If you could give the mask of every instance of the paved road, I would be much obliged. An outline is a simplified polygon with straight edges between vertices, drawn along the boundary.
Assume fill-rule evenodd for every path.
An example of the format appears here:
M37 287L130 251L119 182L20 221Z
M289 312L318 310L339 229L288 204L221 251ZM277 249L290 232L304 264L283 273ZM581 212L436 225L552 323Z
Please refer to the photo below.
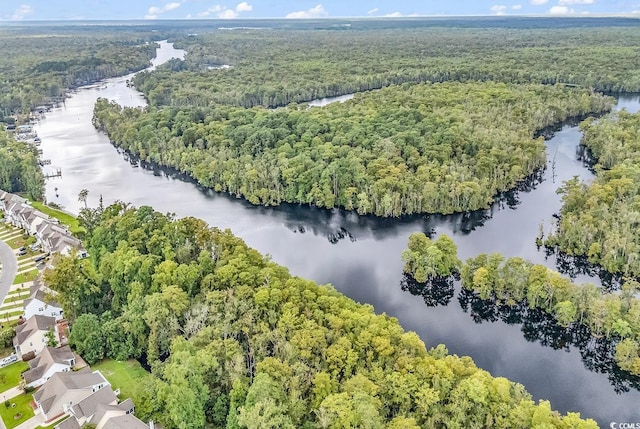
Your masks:
M2 264L2 269L0 273L0 303L3 301L9 290L15 278L17 271L17 260L15 251L4 242L0 240L0 260ZM5 429L6 427L0 418L0 429Z
M17 271L17 259L14 250L4 242L0 240L0 260L2 264L2 270L0 274L0 303L3 301L9 290L15 278Z

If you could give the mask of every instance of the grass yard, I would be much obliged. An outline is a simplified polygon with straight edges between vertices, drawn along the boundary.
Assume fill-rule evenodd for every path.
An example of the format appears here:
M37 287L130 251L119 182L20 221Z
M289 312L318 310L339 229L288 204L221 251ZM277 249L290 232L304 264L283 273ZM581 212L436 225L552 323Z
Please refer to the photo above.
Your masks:
M16 275L15 280L14 278L13 284L20 284L32 281L37 277L39 273L38 269L34 268L33 270L20 274Z
M142 392L147 384L147 380L151 380L151 375L142 367L138 361L134 360L123 361L105 360L92 366L92 370L100 370L110 383L114 390L121 389L120 399L132 398L135 404L139 392Z
M3 304L5 306L9 305L14 302L18 301L22 301L26 299L30 296L28 289L26 289L26 293L20 294L15 294L10 297L5 298L5 300Z
M62 223L68 226L71 233L75 235L80 232L86 232L79 224L78 219L70 214L64 212L45 205L40 202L32 201L31 203L33 207L47 215L57 219Z
M19 361L0 369L0 392L3 392L9 389L18 385L21 379L20 374L25 370L29 368L29 365L25 362ZM4 409L4 404L0 403L0 407Z
M34 416L34 412L29 403L33 400L33 394L23 394L11 399L9 403L17 405L14 407L6 407L4 403L0 403L0 415L4 422L7 429L12 429ZM15 417L20 414L19 418Z
M24 246L27 246L36 242L36 238L32 236L27 235L26 237L22 234L5 242L13 249L17 249Z

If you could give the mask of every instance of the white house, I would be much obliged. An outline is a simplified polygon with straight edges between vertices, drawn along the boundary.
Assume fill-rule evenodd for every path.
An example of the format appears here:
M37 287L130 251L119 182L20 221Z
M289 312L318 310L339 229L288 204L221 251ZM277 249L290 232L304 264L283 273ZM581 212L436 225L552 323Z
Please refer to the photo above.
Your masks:
M16 335L13 340L13 343L16 351L16 355L20 358L25 354L32 351L37 355L47 346L47 333L53 331L55 340L60 344L60 339L55 317L50 317L38 315L34 315L21 325L16 326Z
M37 289L31 293L29 298L25 300L23 304L24 308L24 318L27 320L36 315L54 317L56 321L63 319L63 311L61 305L51 299L51 297L47 295L45 291L41 289Z
M92 425L97 429L150 429L147 425L138 419L133 415L134 409L134 404L130 398L118 404L117 398L111 387L104 387L79 403L72 406L69 412L70 416L69 418L55 426L54 429L79 429L87 425Z
M21 374L27 387L38 387L42 385L52 377L56 372L69 372L75 364L75 356L68 345L60 348L45 347L37 357L29 361L30 369Z
M92 372L88 367L84 369L76 372L56 372L33 396L35 402L43 416L46 424L60 417L65 414L68 414L73 406L80 403L98 391L111 385L99 371Z

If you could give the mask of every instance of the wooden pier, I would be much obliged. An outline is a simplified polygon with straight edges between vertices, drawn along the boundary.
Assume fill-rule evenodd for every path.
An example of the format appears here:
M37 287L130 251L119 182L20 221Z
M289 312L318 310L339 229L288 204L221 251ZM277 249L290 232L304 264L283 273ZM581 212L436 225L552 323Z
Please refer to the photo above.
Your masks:
M56 177L61 177L62 175L61 169L59 167L55 172L46 174L44 174L44 176L46 179Z

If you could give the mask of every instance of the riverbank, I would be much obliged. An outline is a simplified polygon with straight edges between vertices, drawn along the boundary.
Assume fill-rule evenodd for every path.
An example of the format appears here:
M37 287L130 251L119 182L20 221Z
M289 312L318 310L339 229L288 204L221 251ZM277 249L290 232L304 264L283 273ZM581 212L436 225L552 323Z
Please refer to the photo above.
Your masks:
M46 198L77 214L84 205L77 198L82 189L89 189L88 205L96 207L102 194L105 206L118 199L140 206L149 204L161 212L171 212L180 217L193 216L223 229L229 228L249 245L299 275L322 284L331 283L338 290L356 301L373 305L377 313L385 313L398 319L405 330L415 331L432 347L444 342L450 352L462 356L471 356L478 366L487 370L494 376L503 376L523 384L535 399L550 399L554 409L580 412L606 426L612 421L633 420L640 394L636 391L617 392L608 377L592 364L587 369L579 350L569 345L558 350L542 345L544 339L526 340L523 336L521 324L510 325L499 320L479 323L467 313L455 298L448 306L426 307L423 298L402 290L402 263L400 255L411 232L446 233L457 243L461 260L482 253L498 252L512 256L520 256L552 268L556 267L557 259L538 250L534 244L542 223L546 229L561 205L556 191L562 182L576 176L588 181L593 177L575 152L582 135L576 127L566 126L547 141L547 159L556 161L555 173L549 165L531 183L523 184L521 191L506 196L487 210L450 216L415 216L399 219L378 219L334 209L327 210L295 205L267 208L258 206L196 186L160 169L132 168L129 158L116 151L107 138L91 126L92 109L98 97L104 97L122 104L143 106L146 102L135 90L126 87L126 77L106 81L106 88L80 90L68 100L65 107L52 112L37 126L45 156L65 169L65 176L47 181ZM620 98L618 106L640 108L638 98ZM592 281L590 277L578 275L576 282Z

